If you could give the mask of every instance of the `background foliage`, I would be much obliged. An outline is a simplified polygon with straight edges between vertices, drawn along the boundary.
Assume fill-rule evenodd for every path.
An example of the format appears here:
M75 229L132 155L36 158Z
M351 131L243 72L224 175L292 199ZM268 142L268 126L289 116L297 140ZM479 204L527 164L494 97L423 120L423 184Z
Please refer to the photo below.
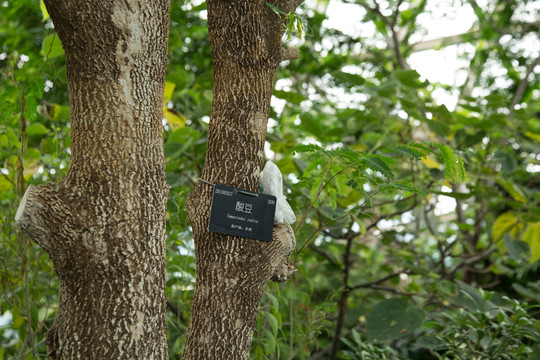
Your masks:
M276 162L284 175L287 196L296 214L297 250L290 256L298 270L286 284L269 284L263 299L250 357L258 359L540 359L539 311L540 293L540 156L539 9L530 0L453 1L454 7L470 7L477 18L468 33L429 44L419 40L424 32L420 19L431 16L437 0L395 1L347 0L348 6L363 8L362 30L352 35L327 26L328 1L310 1L294 14L295 27L305 25L301 40L293 36L285 45L300 46L300 59L284 63L278 73L268 131L267 156ZM68 170L70 149L70 127L65 65L62 48L44 8L37 1L23 0L0 3L0 227L0 359L35 359L47 357L42 337L53 323L58 300L58 284L46 253L16 230L13 219L26 185L60 181ZM169 348L172 359L182 353L195 277L193 244L184 203L203 166L212 93L211 53L207 37L205 2L173 0L169 44L169 65L164 108L164 142L170 193L167 230ZM408 62L424 46L442 50L448 46L459 46L466 80L454 86L426 81ZM443 106L436 97L445 92L457 99L457 106Z

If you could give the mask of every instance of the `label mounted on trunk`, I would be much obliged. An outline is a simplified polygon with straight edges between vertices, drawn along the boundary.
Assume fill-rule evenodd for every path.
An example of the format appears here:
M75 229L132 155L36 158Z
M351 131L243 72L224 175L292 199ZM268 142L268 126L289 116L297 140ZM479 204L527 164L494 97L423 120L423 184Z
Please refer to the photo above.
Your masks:
M215 184L213 194L210 218L208 229L213 232L266 241L271 241L276 205L276 196L259 193L255 193L244 190L222 185Z

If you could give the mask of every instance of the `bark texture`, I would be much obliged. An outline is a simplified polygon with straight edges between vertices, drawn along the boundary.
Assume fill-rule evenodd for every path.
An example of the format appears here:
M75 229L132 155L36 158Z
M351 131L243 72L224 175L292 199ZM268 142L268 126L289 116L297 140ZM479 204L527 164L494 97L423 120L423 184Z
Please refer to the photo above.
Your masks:
M47 251L54 265L59 281L60 300L54 327L47 335L50 357L56 359L168 359L165 316L166 301L165 264L165 217L168 189L165 178L165 163L162 144L162 111L164 84L166 72L169 7L169 1L103 0L78 1L66 0L44 0L66 54L71 121L71 164L66 178L60 183L28 188L16 216L20 228Z
M256 192L262 163L267 122L277 66L283 59L295 57L293 53L281 49L281 19L266 5L264 0L245 0L239 1L207 0L209 34L212 51L214 88L207 153L202 178L207 181L249 190ZM196 285L183 359L247 359L264 286L270 279L285 280L291 272L286 259L295 246L293 231L289 225L274 226L273 241L265 242L208 232L208 224L213 187L200 181L188 198L187 204L194 235L197 272ZM293 11L302 1L273 1L274 5L285 12Z

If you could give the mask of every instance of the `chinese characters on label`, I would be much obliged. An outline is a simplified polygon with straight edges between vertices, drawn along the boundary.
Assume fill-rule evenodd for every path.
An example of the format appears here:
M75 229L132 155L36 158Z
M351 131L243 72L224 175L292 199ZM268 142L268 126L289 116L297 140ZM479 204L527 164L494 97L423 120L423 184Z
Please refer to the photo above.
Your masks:
M244 231L249 231L249 232L253 231L253 228L251 227L247 227L249 226L244 227L240 225L235 224L231 224L231 229L236 229Z
M235 210L239 212L243 212L249 214L251 214L252 213L253 205L254 204L242 202L237 200Z

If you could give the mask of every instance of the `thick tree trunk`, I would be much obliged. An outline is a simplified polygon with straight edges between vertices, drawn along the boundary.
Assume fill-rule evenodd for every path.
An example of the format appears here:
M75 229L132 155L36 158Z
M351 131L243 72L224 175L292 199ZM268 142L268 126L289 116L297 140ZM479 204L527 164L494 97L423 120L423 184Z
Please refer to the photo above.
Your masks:
M292 53L281 48L281 19L261 0L226 1L222 0L207 0L209 35L212 49L214 88L206 161L202 177L205 181L256 191L262 162L266 129L275 74L280 61ZM188 211L194 234L197 272L196 285L183 359L247 359L260 302L264 287L271 278L286 278L288 274L287 258L294 247L294 235L289 225L274 226L273 241L267 242L218 234L208 231L208 225L213 187L201 181L191 193L187 201ZM293 11L302 1L277 1L273 4L284 12Z
M166 306L165 259L165 214L168 189L165 179L161 120L166 69L169 8L169 1L101 0L84 1L44 0L65 50L70 104L72 141L70 169L62 183L29 187L18 210L16 219L21 229L47 251L54 265L59 281L60 301L54 326L46 337L52 359L167 359L165 311Z

